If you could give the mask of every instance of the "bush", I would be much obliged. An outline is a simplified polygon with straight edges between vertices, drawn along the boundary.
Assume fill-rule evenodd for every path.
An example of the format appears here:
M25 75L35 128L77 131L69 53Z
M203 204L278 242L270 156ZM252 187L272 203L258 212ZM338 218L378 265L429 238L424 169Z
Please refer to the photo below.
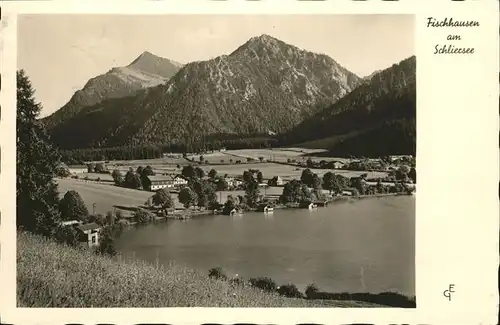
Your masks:
M277 287L276 283L271 278L265 277L261 277L257 278L251 278L250 280L250 284L255 287L259 288L265 291L276 291Z
M307 286L305 292L307 299L312 299L318 292L318 288L314 283Z
M215 267L217 268L211 268L209 271L209 277L214 278L221 280L227 280L228 277L227 276L224 272L220 267Z
M279 287L278 292L281 295L292 298L303 298L304 295L302 294L294 284L286 284L288 285L283 285Z
M101 235L99 239L99 245L96 250L95 252L98 254L110 256L115 256L117 253L114 244L114 234L117 230L109 226L102 228L102 230Z
M118 220L115 224L116 225L123 229L130 224L129 223L128 221L124 219L122 219Z
M251 210L248 204L244 203L242 203L238 206L240 210L245 211L249 211Z
M245 284L245 283L244 279L237 277L235 278L233 278L229 280L229 283L234 286L244 286Z
M209 202L208 207L209 210L219 210L224 206L218 202Z
M69 226L60 226L56 228L55 233L55 238L57 242L65 244L71 246L77 246L79 241L79 237L77 232L73 227Z
M95 214L97 215L89 215L85 220L85 222L89 223L93 222L101 226L106 224L107 219L106 218L104 215L100 214Z
M134 220L138 223L145 223L149 222L153 219L151 213L148 212L143 210L138 210L134 215Z

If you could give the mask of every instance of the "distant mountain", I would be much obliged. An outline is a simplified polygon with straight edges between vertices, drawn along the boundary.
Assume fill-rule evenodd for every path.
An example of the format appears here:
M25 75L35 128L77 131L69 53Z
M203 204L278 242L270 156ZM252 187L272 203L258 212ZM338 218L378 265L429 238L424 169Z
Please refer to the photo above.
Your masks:
M171 77L183 66L180 63L156 56L146 51L136 58L132 63L125 67L115 67L106 73L90 79L82 89L77 91L71 98L67 104L57 111L43 120L46 125L49 129L56 125L64 122L71 118L78 113L85 107L97 104L107 99L124 97L134 95L140 90L164 84Z
M86 108L69 120L56 126L52 131L53 140L62 147L114 146L132 143L195 143L207 136L218 134L229 135L273 134L286 132L306 118L340 99L361 83L361 79L324 54L315 54L285 43L268 35L252 38L229 55L223 55L207 61L194 62L187 64L164 85L147 89L132 97L108 100Z
M389 68L375 74L369 81L364 83L331 106L327 107L303 122L282 137L282 142L292 145L314 148L329 149L328 155L344 156L351 155L374 156L393 154L415 154L416 128L416 59L414 55Z

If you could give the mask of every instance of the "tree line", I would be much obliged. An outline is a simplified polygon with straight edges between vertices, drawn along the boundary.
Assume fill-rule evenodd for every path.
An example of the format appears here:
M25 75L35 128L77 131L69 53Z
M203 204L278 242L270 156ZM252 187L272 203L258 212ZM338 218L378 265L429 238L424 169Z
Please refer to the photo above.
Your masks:
M210 138L197 144L193 144L189 145L185 144L142 144L113 147L79 148L59 150L62 161L68 164L81 164L87 161L128 160L163 158L163 153L199 153L224 149L232 150L245 149L254 149L269 148L279 146L278 140L271 137L263 137L259 136L253 137L237 137L233 135L232 138L223 137L221 140Z

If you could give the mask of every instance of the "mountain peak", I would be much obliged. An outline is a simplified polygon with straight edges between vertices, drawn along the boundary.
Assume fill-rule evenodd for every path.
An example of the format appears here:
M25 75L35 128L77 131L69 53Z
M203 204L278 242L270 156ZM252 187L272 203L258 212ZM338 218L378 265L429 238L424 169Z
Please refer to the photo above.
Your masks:
M164 58L157 56L146 50L142 53L133 61L129 64L129 67L140 62L141 61L146 61L160 59L164 59Z
M175 74L179 69L183 65L179 63L156 55L146 50L141 54L132 62L126 67L141 71L143 72L155 74L165 78L169 78Z
M260 36L256 36L251 38L251 40L269 41L278 41L278 39L268 34L261 34Z
M285 43L278 39L268 34L263 34L259 36L255 36L251 38L250 38L247 44L257 44L266 46L272 46L280 44L280 43L285 44Z
M256 52L266 51L277 52L282 48L293 47L293 46L286 43L268 34L263 34L259 36L255 36L251 38L245 43L238 48L231 54L235 54L248 51L248 50Z

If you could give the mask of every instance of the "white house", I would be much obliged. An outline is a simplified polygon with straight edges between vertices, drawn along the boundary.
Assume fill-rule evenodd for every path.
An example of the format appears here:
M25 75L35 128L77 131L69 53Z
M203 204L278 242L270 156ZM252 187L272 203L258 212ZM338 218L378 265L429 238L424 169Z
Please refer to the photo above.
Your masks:
M344 162L340 161L334 161L332 165L333 165L334 169L340 169L344 168L345 164Z
M174 177L173 182L174 186L183 186L188 184L188 182L183 176L179 175L178 175Z
M72 174L79 174L88 172L88 167L84 165L70 165L69 167L68 165L69 172Z
M233 187L237 187L242 185L244 183L240 180L232 177L226 177L225 179L228 185L228 186Z

